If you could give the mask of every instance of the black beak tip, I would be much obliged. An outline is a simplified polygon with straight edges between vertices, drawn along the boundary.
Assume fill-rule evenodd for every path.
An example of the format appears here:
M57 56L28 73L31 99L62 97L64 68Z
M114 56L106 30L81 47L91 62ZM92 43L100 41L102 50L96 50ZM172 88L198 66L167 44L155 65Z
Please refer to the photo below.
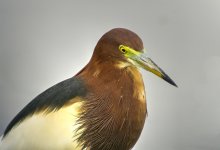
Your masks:
M172 85L176 87L178 87L176 83L167 75L163 76L163 79Z

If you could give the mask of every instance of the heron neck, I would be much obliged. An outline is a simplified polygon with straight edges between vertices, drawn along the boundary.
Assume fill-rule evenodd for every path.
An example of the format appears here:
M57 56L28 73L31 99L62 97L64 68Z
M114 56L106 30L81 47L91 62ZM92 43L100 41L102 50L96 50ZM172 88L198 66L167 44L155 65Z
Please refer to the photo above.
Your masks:
M136 142L140 134L143 127L147 111L146 109L146 105L144 87L143 81L140 73L136 67L130 66L126 66L122 67L122 64L118 66L118 62L98 62L89 64L77 75L85 81L90 92L88 94L85 99L85 103L82 109L85 110L80 120L83 122L81 127L85 130L80 139L89 143L90 146L94 144L94 149L100 149L96 145L102 145L102 141L107 141L112 144L113 145L120 147L120 149L130 149ZM114 139L116 136L118 140L112 141L107 140ZM96 137L104 138L102 139L96 139ZM103 146L102 149L106 149ZM94 126L96 127L94 130Z

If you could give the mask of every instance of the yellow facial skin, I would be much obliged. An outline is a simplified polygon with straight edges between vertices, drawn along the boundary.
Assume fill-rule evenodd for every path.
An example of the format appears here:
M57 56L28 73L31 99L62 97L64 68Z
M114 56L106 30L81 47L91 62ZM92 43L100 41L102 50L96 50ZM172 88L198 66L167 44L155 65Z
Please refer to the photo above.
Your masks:
M119 48L119 49L124 56L128 59L128 61L132 63L133 65L138 66L145 69L146 70L151 72L159 77L163 79L169 83L177 87L177 86L173 80L159 67L148 57L143 53L135 50L129 47L124 45L120 45Z

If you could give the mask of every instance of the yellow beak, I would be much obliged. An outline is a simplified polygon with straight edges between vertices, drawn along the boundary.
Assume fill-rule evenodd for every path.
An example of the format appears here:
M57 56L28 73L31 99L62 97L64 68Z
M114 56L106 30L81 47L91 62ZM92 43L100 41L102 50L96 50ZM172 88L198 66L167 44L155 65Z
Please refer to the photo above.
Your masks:
M148 71L152 72L154 74L163 79L172 85L176 86L177 87L176 83L159 67L155 64L157 63L152 62L154 61L152 60L148 57L147 57L142 53L143 54L139 54L134 61L141 67L147 70Z
M125 57L134 64L143 68L146 70L151 72L159 77L163 79L172 85L177 87L176 83L159 67L148 57L143 53L135 50L129 47L122 45L120 45L119 49L123 52Z

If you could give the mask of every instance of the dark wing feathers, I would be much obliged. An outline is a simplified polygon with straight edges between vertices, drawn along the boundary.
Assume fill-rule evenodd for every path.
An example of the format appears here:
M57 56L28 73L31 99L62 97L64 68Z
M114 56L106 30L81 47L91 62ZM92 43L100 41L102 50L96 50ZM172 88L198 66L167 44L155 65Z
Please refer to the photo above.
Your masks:
M60 108L65 104L71 99L77 96L79 96L84 97L86 94L86 89L84 85L82 80L78 79L77 77L73 77L63 81L53 86L42 93L35 98L21 110L9 124L6 129L4 133L4 136L6 136L13 127L18 123L22 121L28 116L33 114L34 112L39 111L43 109L48 109L48 111L58 110Z

